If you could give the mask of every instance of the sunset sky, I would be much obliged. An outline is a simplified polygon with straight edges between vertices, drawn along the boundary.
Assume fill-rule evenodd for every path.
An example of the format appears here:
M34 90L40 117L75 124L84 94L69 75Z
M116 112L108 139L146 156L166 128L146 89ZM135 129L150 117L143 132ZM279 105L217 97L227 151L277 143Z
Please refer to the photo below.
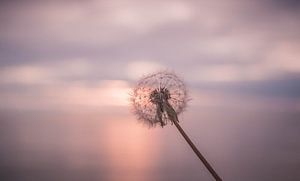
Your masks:
M90 178L87 180L151 180L188 180L211 179L209 174L201 165L173 127L148 129L137 121L131 113L129 99L132 88L140 77L154 71L163 70L175 71L186 82L191 100L187 110L180 117L183 127L213 164L225 180L300 180L299 168L300 162L300 20L300 1L292 0L229 0L223 1L181 0L153 1L143 0L48 0L42 1L28 0L20 1L0 1L0 126L0 176L8 180L39 178L43 180L74 180L72 174L75 169L79 178ZM172 170L176 170L175 176Z
M19 101L17 106L14 99L27 99L29 94L34 94L34 98L41 98L40 104L45 104L47 108L57 101L63 101L60 96L65 92L72 100L71 104L89 104L97 106L107 104L124 104L124 97L118 94L124 95L130 84L141 76L155 70L173 70L177 72L193 87L215 88L222 92L229 87L242 94L262 94L266 97L275 93L284 98L300 93L299 79L300 66L299 17L299 3L295 1L268 0L264 1L237 1L233 0L221 2L208 1L123 1L2 1L0 14L1 18L0 38L1 46L0 78L1 94L1 107L26 109L40 107L39 103L29 100ZM110 102L100 98L110 90L114 90L108 96L115 97ZM43 99L49 94L53 96L52 103ZM100 95L96 104L91 97ZM81 95L75 101L73 96Z

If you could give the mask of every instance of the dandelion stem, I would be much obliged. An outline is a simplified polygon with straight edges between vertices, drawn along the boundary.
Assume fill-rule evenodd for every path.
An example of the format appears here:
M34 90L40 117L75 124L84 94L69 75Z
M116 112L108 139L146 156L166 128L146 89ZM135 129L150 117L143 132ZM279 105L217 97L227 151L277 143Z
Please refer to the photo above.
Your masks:
M214 177L216 181L222 181L222 180L215 171L212 167L200 152L190 139L181 127L178 122L178 120L174 121L173 122L177 128L178 130L184 138L188 143L194 152L202 162L212 175Z
M176 111L174 110L172 106L168 101L169 100L164 100L163 103L164 108L167 113L169 119L174 123L178 130L190 146L194 152L202 162L212 175L215 179L217 181L222 181L222 180L215 171L212 167L200 152L187 135L184 131L179 124L179 122Z

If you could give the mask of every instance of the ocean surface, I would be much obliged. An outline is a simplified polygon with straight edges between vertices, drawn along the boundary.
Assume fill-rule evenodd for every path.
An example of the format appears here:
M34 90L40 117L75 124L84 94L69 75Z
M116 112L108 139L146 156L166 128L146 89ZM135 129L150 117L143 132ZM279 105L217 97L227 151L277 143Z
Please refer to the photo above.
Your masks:
M100 107L96 110L85 110L81 109L60 111L38 110L1 110L0 119L0 174L1 180L21 181L38 180L48 181L53 180L83 180L134 181L173 180L177 181L186 180L214 180L209 173L190 148L173 125L168 125L163 128L159 127L150 128L138 121L127 106L113 106L109 107ZM204 106L193 104L180 116L180 124L212 166L224 180L237 181L283 181L291 181L300 180L300 112L287 109L272 108L271 103L264 103L261 107L233 106Z

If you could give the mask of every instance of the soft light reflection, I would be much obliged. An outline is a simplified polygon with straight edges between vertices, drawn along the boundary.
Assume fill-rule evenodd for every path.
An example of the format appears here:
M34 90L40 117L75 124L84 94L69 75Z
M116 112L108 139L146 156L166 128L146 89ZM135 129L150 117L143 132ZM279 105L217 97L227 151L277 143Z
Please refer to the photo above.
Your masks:
M151 171L158 164L159 154L161 154L160 149L160 141L156 134L137 123L133 120L129 120L125 118L125 119L118 121L112 121L104 132L102 136L106 139L105 145L112 170L109 170L113 176L113 180L145 180L149 180Z
M187 110L180 117L180 122L195 143L226 181L251 181L280 180L289 181L300 180L299 168L300 148L299 142L300 82L299 1L262 0L243 1L239 0L219 1L212 0L164 1L116 0L61 1L45 0L41 1L0 1L0 169L1 180L24 181L40 180L45 181L61 180L68 181L85 180L92 181L147 180L162 181L166 180L179 181L210 180L210 175L203 170L188 146L172 126L150 130L136 123L135 118L130 116L128 99L131 86L138 77L152 71L163 68L179 73L187 83L191 99Z

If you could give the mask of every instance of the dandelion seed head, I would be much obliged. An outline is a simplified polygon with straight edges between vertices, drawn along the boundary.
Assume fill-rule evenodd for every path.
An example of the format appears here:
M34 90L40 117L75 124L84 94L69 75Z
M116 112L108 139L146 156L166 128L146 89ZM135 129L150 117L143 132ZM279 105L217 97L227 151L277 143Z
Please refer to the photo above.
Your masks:
M131 100L133 107L133 112L137 115L138 119L145 123L151 127L159 123L163 126L170 122L172 123L167 114L165 110L159 106L163 101L167 101L172 107L175 111L177 115L184 111L188 100L187 91L184 82L176 75L172 72L165 71L161 71L146 76L139 80L137 84L134 88L131 96Z

